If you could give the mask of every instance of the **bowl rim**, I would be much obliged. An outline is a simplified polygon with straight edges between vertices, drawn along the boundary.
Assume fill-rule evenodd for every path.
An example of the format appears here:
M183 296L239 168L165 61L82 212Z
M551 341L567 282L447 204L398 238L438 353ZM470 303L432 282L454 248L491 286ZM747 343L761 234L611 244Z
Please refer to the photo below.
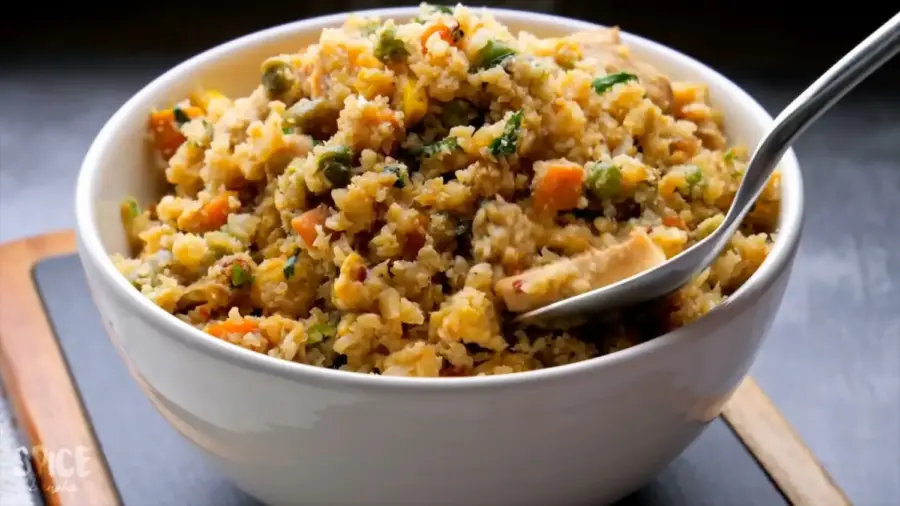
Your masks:
M326 27L338 25L351 14L386 18L411 16L418 12L418 6L371 9L339 13L293 21L247 34L215 46L179 63L147 84L120 107L103 126L93 141L82 162L75 189L76 234L81 262L89 261L112 295L159 332L199 352L241 367L302 383L401 392L455 392L554 383L577 375L629 364L641 358L656 355L688 342L695 322L624 350L578 362L538 370L499 375L446 378L401 377L347 372L294 362L251 351L216 338L176 318L136 291L116 269L100 238L94 205L102 168L103 153L110 149L117 130L131 117L137 104L166 88L169 82L185 78L194 67L224 57L245 44L258 45L295 33L318 31ZM798 246L802 229L804 192L800 167L794 152L791 148L784 155L779 165L782 176L782 201L779 227L772 250L757 271L731 296L697 322L725 313L740 311L770 286L789 265ZM657 42L622 30L621 37L626 45L637 46L694 73L702 74L704 83L714 81L740 104L740 109L757 124L771 124L772 118L759 103L740 87L712 68L681 52ZM595 23L549 14L502 8L484 8L502 22L526 25L563 27L571 31L603 27Z

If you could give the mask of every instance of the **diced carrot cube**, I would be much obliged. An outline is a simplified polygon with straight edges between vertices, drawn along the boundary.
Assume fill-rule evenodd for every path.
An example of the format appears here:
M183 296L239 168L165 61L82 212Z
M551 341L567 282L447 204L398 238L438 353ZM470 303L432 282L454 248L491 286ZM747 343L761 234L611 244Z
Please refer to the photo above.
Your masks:
M536 181L533 191L533 204L538 212L554 212L576 208L582 198L585 175L583 167L567 160L555 160L535 163Z
M255 331L259 328L256 322L249 320L228 320L211 324L207 327L206 332L218 338L223 338L229 334L244 335Z
M174 108L151 112L150 119L150 126L156 148L167 161L186 140L180 130L176 117ZM203 115L203 111L200 107L191 106L180 110L190 119L194 119Z
M328 208L323 205L310 210L292 219L291 225L294 230L308 246L312 246L318 234L316 226L323 225L328 216Z

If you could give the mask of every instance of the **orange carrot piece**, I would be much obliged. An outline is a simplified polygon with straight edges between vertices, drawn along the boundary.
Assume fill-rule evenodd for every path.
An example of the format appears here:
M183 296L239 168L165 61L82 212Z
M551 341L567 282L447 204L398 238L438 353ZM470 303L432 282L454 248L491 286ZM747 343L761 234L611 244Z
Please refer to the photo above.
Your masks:
M308 246L312 246L318 234L316 227L323 224L328 216L328 208L323 205L307 211L291 220L291 225L294 230Z
M434 33L438 33L441 39L454 46L464 43L463 32L459 30L459 24L456 22L456 28L452 29L442 23L437 23L426 28L420 38L420 43L423 50L423 54L427 54L427 41Z
M255 331L259 328L256 322L249 320L239 320L235 321L231 320L224 321L211 324L207 327L206 332L218 338L223 338L230 334L244 335Z
M201 212L203 219L204 229L208 231L217 230L227 223L228 216L231 212L229 205L230 197L235 193L231 192L225 192L214 197L202 207Z
M585 174L583 168L579 165L563 160L550 162L537 162L549 164L542 176L538 180L533 192L533 202L536 209L540 212L555 212L561 210L576 208L582 196Z
M367 121L376 125L387 123L395 125L399 123L394 113L391 109L384 109L370 106L364 108L362 112L362 117Z
M179 126L176 120L174 108L151 112L150 119L150 127L153 135L155 147L167 161L175 152L185 141L185 137L181 134ZM186 114L188 118L193 119L201 116L203 112L201 108L195 106L191 106L180 110Z
M686 229L686 224L683 219L679 216L667 216L662 219L664 226L675 227L682 229Z
M420 39L423 51L427 53L427 49L426 44L428 39L435 33L439 33L439 36L449 44L453 44L453 39L451 29L441 23L437 23L428 27L423 33Z
M215 196L209 201L197 210L186 213L181 216L178 221L178 227L186 232L197 233L202 233L217 230L227 223L228 217L232 211L230 205L230 198L237 195L234 191L227 191Z

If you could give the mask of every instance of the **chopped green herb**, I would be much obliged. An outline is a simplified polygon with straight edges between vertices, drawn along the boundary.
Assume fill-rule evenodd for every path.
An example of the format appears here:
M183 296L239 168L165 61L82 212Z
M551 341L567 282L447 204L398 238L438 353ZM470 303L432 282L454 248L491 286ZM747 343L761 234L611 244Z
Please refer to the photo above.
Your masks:
M724 156L724 160L726 163L730 163L733 159L734 158L734 154L733 149L729 149L725 152Z
M297 259L297 254L294 254L286 261L283 267L283 274L286 279L290 279L295 273L295 267Z
M236 262L237 263L232 264L231 280L233 287L240 287L252 283L253 277L242 265Z
M476 53L469 72L474 73L494 67L502 63L507 59L515 55L516 51L500 41L490 40Z
M703 180L703 176L702 170L698 167L692 166L685 176L686 181L689 186L690 191Z
M385 165L382 171L394 174L397 178L394 184L395 188L403 188L406 186L408 179L408 174L407 170L404 166L397 164Z
M123 203L123 213L127 215L127 217L131 219L135 218L141 214L140 206L134 198L128 198Z
M341 146L334 146L327 149L316 157L316 166L318 170L322 171L325 177L334 187L339 188L345 187L349 184L351 177L352 152L347 147Z
M451 152L459 147L456 137L451 136L424 146L421 151L421 154L425 157L432 157L442 152Z
M621 84L637 80L637 76L633 74L625 72L620 72L611 74L594 79L592 85L597 94L603 94L617 84Z
M523 111L519 110L510 117L505 126L502 135L491 142L488 148L492 155L496 157L512 155L516 153L523 115Z
M290 134L294 133L294 127L289 125L290 126L285 126L282 128L283 134Z
M176 106L173 109L174 118L179 127L180 127L187 123L191 121L191 119L180 107Z
M336 336L337 332L337 324L329 322L327 323L321 323L312 325L307 332L307 344L315 344L321 342L326 339Z
M454 10L450 7L445 5L431 5L432 8L438 12L444 14L448 14L452 15Z
M622 176L620 168L612 163L604 162L593 162L586 165L587 174L585 188L591 192L598 199L615 197L621 188L621 182Z
M312 139L312 144L315 148L315 146L323 145L324 143L323 141L315 139Z
M270 59L263 63L262 85L270 98L277 98L291 89L295 82L295 77L290 66L284 61L277 59Z
M377 59L383 63L387 64L392 63L397 63L403 61L409 56L409 52L405 46L404 42L396 36L396 32L394 28L385 28L381 33L374 47L374 54Z

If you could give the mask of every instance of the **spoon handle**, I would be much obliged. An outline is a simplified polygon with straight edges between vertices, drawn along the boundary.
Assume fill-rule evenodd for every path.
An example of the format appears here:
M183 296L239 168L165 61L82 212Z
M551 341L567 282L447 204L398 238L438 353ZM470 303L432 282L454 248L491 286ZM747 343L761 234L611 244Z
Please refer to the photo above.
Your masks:
M773 127L765 138L759 144L746 169L742 183L737 192L732 205L723 223L719 228L718 240L727 241L737 229L766 184L780 159L794 141L810 124L821 116L851 90L900 51L900 13L898 13L844 56L795 99L775 118Z

